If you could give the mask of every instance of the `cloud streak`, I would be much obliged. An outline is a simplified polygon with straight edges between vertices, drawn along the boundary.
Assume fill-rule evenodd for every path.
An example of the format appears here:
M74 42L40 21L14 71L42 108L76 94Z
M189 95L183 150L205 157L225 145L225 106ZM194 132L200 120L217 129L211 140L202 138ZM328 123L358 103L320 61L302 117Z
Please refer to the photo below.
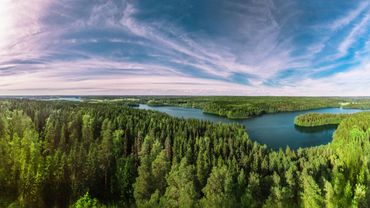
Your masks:
M77 1L63 0L57 2L49 0L36 0L31 2L16 0L0 0L1 5L0 12L0 94L184 94L271 95L332 95L345 94L368 95L367 89L370 85L367 79L370 29L369 3L364 2L351 6L343 0L329 7L325 3L317 4L289 1L263 1L217 0L217 4L209 0L200 2L190 1L185 4L179 0L154 2L147 0L140 1L124 0L93 1L81 0ZM362 72L365 76L361 77L359 82L353 82Z

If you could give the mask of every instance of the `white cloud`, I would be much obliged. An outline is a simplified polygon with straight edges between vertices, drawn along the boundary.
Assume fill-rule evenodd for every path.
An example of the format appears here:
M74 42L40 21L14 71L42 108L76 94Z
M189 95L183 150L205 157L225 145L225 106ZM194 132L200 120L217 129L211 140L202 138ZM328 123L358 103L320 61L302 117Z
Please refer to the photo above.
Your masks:
M85 8L88 12L78 15L69 13L71 8L64 8L65 4L44 0L23 1L19 0L0 0L0 94L189 94L266 95L346 95L368 95L370 73L368 64L348 72L339 73L327 78L309 79L309 75L337 67L337 63L328 63L324 66L312 69L316 54L324 50L331 37L327 37L308 45L306 52L301 55L291 54L300 48L293 41L294 35L284 33L290 19L294 19L296 14L289 13L278 18L274 15L281 6L271 1L260 1L248 7L239 7L243 9L235 20L236 32L245 39L240 42L223 38L210 39L206 36L193 36L174 24L163 21L155 24L139 21L135 16L140 12L135 4L110 1ZM370 3L361 3L359 7L344 17L334 22L331 28L337 30L348 26L360 19L354 26L338 47L340 53L345 54L358 39L364 36L370 20L370 14L361 16ZM123 57L116 57L111 54L99 54L89 51L80 50L73 47L85 44L99 44L105 41L116 44L141 46L153 60L135 60L130 57L129 48L123 48ZM278 87L264 86L264 81L272 78L286 69L301 70L299 76L285 78L280 81L285 85ZM108 32L112 29L128 35L123 37L94 37L74 37L75 33L82 33L92 28ZM227 81L234 73L247 74L249 85L241 85ZM69 20L60 28L57 22L54 26L51 12ZM359 59L369 53L369 41L362 52L358 52ZM193 72L197 70L207 75L210 79L202 78ZM294 7L294 4L288 3L283 7ZM192 69L193 73L186 72L186 67ZM45 17L50 18L46 24ZM246 12L251 9L253 13Z
M341 55L346 55L349 49L359 37L360 36L365 32L368 31L369 22L370 18L370 14L366 14L361 20L360 22L353 27L349 33L344 39L339 46L338 49Z
M351 11L347 14L341 18L336 19L330 26L330 29L333 30L337 30L347 26L351 23L357 18L367 9L369 9L370 2L366 1L361 1L358 7Z
M33 38L40 33L44 32L42 27L39 23L41 17L40 15L44 9L48 6L48 1L44 0L25 1L19 0L0 0L0 55L6 55L13 52L19 52L16 47L21 47L18 45L25 45L25 42Z

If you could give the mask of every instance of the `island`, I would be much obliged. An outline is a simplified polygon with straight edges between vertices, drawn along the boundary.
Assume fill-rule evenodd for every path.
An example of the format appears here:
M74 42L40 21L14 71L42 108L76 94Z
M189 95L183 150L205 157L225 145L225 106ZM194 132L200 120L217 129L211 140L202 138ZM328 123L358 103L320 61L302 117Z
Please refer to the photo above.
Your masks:
M341 114L321 113L305 113L307 114L298 115L294 120L294 124L298 126L309 127L319 126L328 125L333 125L338 124L343 120L351 116L351 114Z

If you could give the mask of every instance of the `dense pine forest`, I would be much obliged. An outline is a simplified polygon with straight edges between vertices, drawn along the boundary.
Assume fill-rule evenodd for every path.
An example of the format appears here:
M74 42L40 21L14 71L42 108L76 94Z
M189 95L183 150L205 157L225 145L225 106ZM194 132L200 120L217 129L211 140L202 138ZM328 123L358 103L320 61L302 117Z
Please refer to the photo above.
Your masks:
M341 121L331 143L327 145L294 151L289 149L273 151L264 146L251 141L245 129L239 125L218 124L204 121L179 119L157 112L134 109L117 102L103 103L83 103L48 101L17 100L9 99L0 101L0 207L285 207L370 207L370 165L368 156L370 152L370 113L366 112L354 114Z

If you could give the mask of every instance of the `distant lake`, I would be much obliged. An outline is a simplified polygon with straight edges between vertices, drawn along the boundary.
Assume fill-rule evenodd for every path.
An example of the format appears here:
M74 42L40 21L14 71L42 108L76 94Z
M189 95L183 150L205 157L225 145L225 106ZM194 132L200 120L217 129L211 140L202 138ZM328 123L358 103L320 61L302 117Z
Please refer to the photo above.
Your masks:
M354 109L329 108L301 111L288 112L268 114L252 118L236 120L229 119L215 115L205 114L199 109L179 107L167 106L154 107L142 104L140 104L139 109L153 110L163 112L175 117L190 119L199 119L213 122L232 123L239 123L244 125L248 134L251 139L261 144L265 144L269 147L275 150L281 148L285 149L288 145L292 149L297 149L300 147L306 147L322 145L326 144L332 141L332 136L337 126L336 125L332 125L321 127L296 127L294 124L294 119L297 115L309 112L328 113L334 113L338 114L343 113L354 113L359 112L362 110Z
M69 97L42 97L38 98L40 97L33 98L37 100L48 101L69 101L80 102L83 100L79 97L71 97L67 96Z

